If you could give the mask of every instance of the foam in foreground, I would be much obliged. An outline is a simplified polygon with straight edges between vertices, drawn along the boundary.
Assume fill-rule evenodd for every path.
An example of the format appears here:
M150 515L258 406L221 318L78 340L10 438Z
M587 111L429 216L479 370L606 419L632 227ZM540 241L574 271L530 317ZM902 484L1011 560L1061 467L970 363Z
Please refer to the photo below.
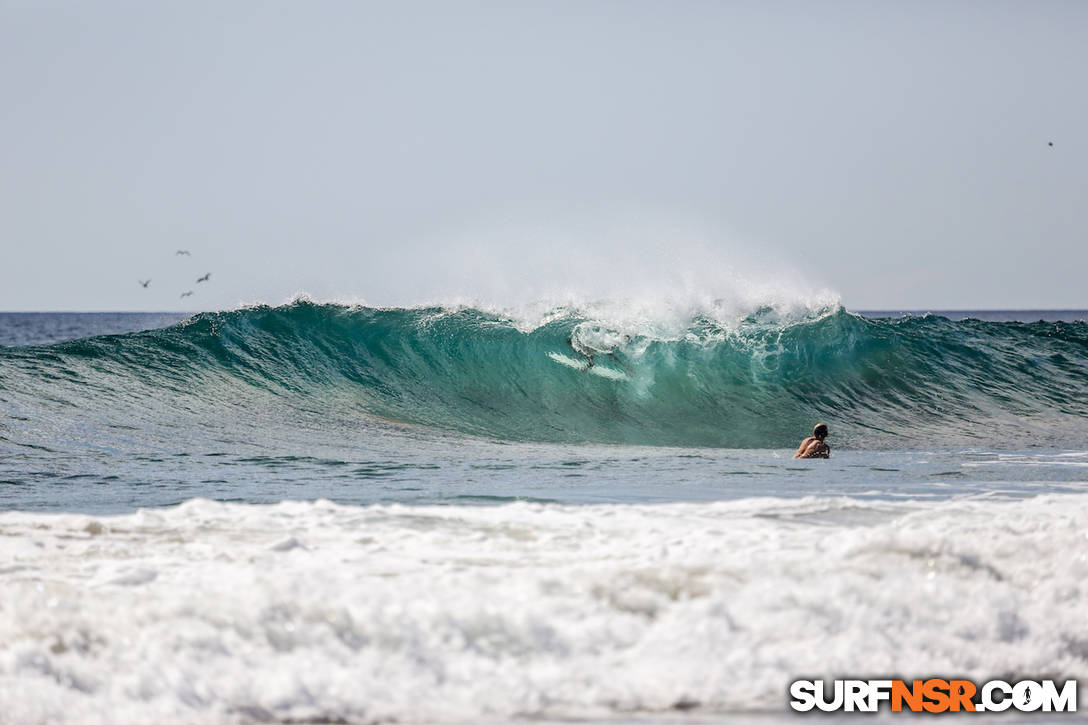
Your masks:
M259 506L194 500L179 507L114 517L4 513L0 517L7 564L0 571L0 712L7 723L475 721L519 717L604 717L692 709L702 713L785 712L787 683L798 676L954 673L972 678L1034 676L1088 678L1088 642L1084 622L1088 575L1088 495L1064 495L1008 503L980 499L925 503L898 503L819 498L693 504L581 506L516 504L494 507L351 507L322 502Z

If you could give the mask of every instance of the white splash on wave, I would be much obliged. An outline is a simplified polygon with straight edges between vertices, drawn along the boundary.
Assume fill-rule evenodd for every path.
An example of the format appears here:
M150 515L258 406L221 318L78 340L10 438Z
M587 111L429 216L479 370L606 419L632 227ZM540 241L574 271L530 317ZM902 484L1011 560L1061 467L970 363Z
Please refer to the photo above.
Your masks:
M284 303L302 301L377 308L441 308L446 314L473 308L502 318L526 332L565 317L581 317L617 335L665 340L683 339L695 320L707 320L726 330L734 330L756 313L764 323L784 325L823 316L842 307L840 294L810 279L825 270L808 266L799 269L795 253L775 252L765 243L738 240L734 233L685 218L642 209L616 208L579 213L516 214L459 231L445 232L433 239L426 255L415 254L385 271L396 294L382 288L329 296L297 292Z

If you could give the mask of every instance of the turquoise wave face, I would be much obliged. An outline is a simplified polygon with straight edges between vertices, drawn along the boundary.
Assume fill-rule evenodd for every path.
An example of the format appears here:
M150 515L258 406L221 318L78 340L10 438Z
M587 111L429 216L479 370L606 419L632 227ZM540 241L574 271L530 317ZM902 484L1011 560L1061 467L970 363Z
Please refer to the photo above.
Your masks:
M576 310L556 310L532 330L502 316L473 309L377 309L303 303L203 314L164 330L91 338L52 346L0 349L0 403L9 414L63 416L76 409L81 417L113 425L133 417L166 421L196 409L232 411L272 395L279 405L306 410L316 435L338 439L354 435L345 421L405 423L442 431L512 440L738 447L793 447L818 419L830 423L832 446L915 447L969 445L1011 447L1084 445L1088 438L1088 326L1084 323L998 323L930 317L866 320L840 309L788 322L769 307L727 326L709 317L693 316L686 328L664 337L635 325L611 326Z

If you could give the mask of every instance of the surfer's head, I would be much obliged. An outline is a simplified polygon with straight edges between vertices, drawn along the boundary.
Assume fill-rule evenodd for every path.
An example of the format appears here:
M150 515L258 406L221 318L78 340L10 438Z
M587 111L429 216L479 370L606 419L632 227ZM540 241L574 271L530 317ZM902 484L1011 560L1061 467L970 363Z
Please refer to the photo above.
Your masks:
M813 437L822 440L828 435L828 426L822 422L815 425L813 429Z

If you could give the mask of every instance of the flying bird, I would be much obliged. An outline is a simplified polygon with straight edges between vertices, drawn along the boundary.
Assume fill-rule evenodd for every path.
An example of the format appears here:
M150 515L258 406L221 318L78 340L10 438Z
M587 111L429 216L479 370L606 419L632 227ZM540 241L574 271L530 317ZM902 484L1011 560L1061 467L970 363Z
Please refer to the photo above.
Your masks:
M210 280L210 273L207 273L195 281L198 283Z
M184 298L193 295L193 291L189 291L182 293L179 298Z
M175 253L177 257L178 255L191 256L189 251L187 250L179 250Z
M146 289L150 283L151 279L145 280L147 281L138 280L138 282L142 287Z
M1054 145L1055 144L1051 141L1047 143L1049 147L1053 147Z

